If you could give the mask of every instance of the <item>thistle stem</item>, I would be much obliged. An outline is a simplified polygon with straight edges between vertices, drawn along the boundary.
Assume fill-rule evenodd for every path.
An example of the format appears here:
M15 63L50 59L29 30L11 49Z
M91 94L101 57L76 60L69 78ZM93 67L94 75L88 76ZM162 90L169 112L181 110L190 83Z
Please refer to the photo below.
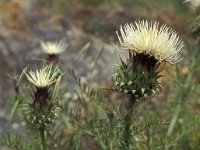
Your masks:
M167 137L169 137L172 133L176 123L181 110L181 105L179 102L177 106L176 105L176 110L174 114L173 115L169 128L168 127Z
M174 129L178 119L180 113L182 109L183 101L184 100L180 98L178 101L175 111L173 115L168 129L167 134L165 145L165 150L168 150L169 148L168 143L169 145L169 138L173 132Z
M41 142L43 150L47 150L47 145L45 135L45 126L43 126L45 125L41 126L39 130L40 130Z
M130 128L131 124L132 120L131 122L131 117L133 112L134 100L130 98L129 101L127 108L127 114L125 116L124 121L125 125L124 132L124 143L122 145L122 149L124 149L124 148L128 150L129 148L131 136L131 130Z

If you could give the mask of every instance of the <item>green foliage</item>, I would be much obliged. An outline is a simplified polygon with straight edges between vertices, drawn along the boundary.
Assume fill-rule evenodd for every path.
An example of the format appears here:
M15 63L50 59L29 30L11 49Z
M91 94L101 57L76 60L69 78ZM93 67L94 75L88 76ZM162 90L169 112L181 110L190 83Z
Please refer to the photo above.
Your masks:
M15 148L13 149L20 150L29 150L33 149L31 147L27 142L27 141L20 136L16 135L11 135L13 134L9 133L5 135L0 137L0 147Z
M92 88L88 87L85 83L81 83L81 81L79 78L78 80L75 74L74 70L72 71L73 73L74 79L75 79L77 84L79 87L82 93L83 92L90 100L94 100L98 102L103 101L103 98L101 94L100 94Z

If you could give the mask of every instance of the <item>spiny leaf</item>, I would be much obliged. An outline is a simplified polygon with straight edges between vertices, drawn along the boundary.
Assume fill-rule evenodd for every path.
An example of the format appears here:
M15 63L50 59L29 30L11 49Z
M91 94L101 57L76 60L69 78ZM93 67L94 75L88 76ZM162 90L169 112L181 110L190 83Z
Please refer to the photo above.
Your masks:
M90 99L92 100L96 100L98 102L102 101L103 103L103 99L104 99L102 95L92 88L87 86L86 83L81 83L80 79L77 78L74 70L72 70L74 78L81 91Z
M21 79L22 79L23 75L27 73L28 69L28 67L25 67L22 72L16 85L17 86L18 86Z
M101 56L104 50L104 46L106 45L103 45L96 57L95 59L95 63L96 65Z
M12 109L11 113L11 117L12 119L17 109L19 101L19 99L17 98L15 103Z
M89 41L80 51L76 58L77 59L78 59L82 60L85 55L91 44Z
M121 61L123 67L126 68L127 67L126 63L122 60L121 56L118 57L120 57L120 61Z
M140 125L133 126L132 129L133 130L135 131L133 132L135 135L140 133L141 132L146 130L147 129L161 125L163 125L167 123L165 121L161 121L157 119L158 120L152 120L145 123L141 123Z

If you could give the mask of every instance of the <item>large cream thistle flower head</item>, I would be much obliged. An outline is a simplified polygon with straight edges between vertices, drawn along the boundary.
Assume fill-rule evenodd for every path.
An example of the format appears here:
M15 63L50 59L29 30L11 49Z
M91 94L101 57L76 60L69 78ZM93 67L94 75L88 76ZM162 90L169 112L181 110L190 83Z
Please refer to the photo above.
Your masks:
M57 82L58 78L57 77L59 71L57 67L53 69L52 67L53 67L52 65L48 65L46 66L41 69L35 70L37 71L33 71L31 70L27 72L29 73L25 73L26 77L27 77L28 81L35 85L38 88L46 88L50 86L52 84L56 82Z
M67 49L68 45L69 44L67 44L63 41L59 41L61 42L45 42L47 43L41 42L41 47L44 53L46 53L50 55L56 55L60 53L61 53Z
M184 3L189 3L189 5L191 8L191 9L195 10L200 7L200 0L185 0Z
M126 24L123 28L121 25L120 30L120 36L117 30L117 32L116 32L120 42L123 50L132 52L137 53L143 53L152 56L158 61L160 62L165 61L170 63L173 64L181 60L181 56L180 53L182 52L183 44L182 40L180 40L177 34L173 30L163 24L160 28L158 22L149 22L142 20L144 21L135 22L135 25L131 23L132 24Z

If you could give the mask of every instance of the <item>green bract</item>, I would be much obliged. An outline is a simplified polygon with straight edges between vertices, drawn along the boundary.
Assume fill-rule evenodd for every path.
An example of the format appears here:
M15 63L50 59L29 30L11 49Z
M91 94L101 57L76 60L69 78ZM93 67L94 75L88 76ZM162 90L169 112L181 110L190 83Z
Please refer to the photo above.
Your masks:
M153 96L159 92L160 91L161 83L157 80L161 77L160 72L161 71L157 71L160 65L154 58L144 54L134 54L130 52L129 53L129 57L125 62L121 59L122 64L117 66L116 72L113 75L115 82L115 84L114 89L120 93L128 95L128 96L138 100L143 98L147 98L149 96Z

